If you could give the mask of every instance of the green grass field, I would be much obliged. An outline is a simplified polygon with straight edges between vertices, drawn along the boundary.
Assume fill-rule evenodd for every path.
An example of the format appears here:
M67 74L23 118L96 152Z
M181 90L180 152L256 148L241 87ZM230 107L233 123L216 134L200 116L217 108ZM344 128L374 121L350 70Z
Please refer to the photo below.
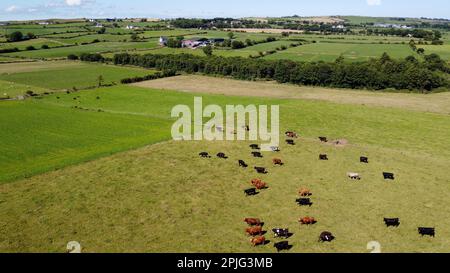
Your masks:
M0 98L14 98L20 95L24 95L28 90L31 90L36 93L43 93L47 91L47 89L29 85L22 84L11 82L0 80Z
M290 240L294 247L291 252L366 252L366 243L375 240L381 243L384 252L448 252L450 239L448 214L450 201L446 183L448 179L450 120L448 115L413 112L405 110L298 100L203 95L204 104L279 104L281 109L281 131L295 130L302 136L293 147L282 144L280 154L266 153L264 159L255 159L250 156L249 142L169 142L122 153L0 186L0 217L5 220L0 233L0 251L39 251L64 252L67 242L77 240L87 252L274 252L272 245L253 249L244 233L243 217L260 217L266 222L266 228L287 227L295 234ZM38 100L0 104L2 132L8 132L1 147L3 178L27 175L98 157L106 154L169 138L170 110L176 104L192 104L194 94L121 86L78 92L80 104L72 99L74 94L64 95L58 100L54 94ZM252 179L258 177L254 171L238 169L237 159L245 159L251 166L258 165L269 167L269 174L262 177L270 186L256 197L245 197L243 191ZM299 187L308 187L314 192L312 208L300 208L294 203ZM319 143L315 138L322 135L335 139L347 139L350 145L339 147ZM417 233L417 226L434 226L437 230L437 238L421 238ZM332 231L337 239L331 244L317 244L317 236L324 230ZM229 156L228 160L198 158L199 151L207 151L213 154L224 150ZM382 217L400 217L402 225L397 229L386 229ZM311 227L301 227L296 220L306 215L318 218L318 223ZM345 178L348 171L360 172L363 180L355 182ZM382 171L392 171L398 176L394 182L383 181ZM287 163L282 167L271 167L271 158L277 156ZM370 165L361 165L358 159L362 154L370 157ZM327 162L318 162L318 153L327 153L331 159ZM71 109L75 105L94 111L84 111ZM276 242L268 232L267 238Z
M0 80L26 85L28 85L55 90L70 89L74 88L79 89L95 87L98 85L98 78L100 75L104 78L102 84L119 84L121 79L130 77L143 76L154 73L154 71L139 68L121 67L108 65L74 62L63 62L54 63L47 68L43 65L36 66L34 70L32 64L30 69L23 69L26 71L20 71L20 64L17 65L18 72L11 71L7 73L0 74ZM4 64L0 66L0 71L4 71L9 68L8 64ZM23 64L27 68L31 66L28 64ZM0 86L0 91L3 89Z
M108 58L120 52L163 54L186 53L204 55L203 50L160 48L157 37L183 35L187 38L228 38L228 32L216 30L180 29L146 31L137 35L144 41L130 42L132 31L124 29L125 25L146 26L165 26L166 22L119 22L119 29L104 20L106 34L99 34L93 24L78 20L72 24L67 21L45 27L31 24L16 24L6 27L8 31L34 32L39 38L28 41L8 43L0 36L0 50L5 48L50 45L51 49L0 54L0 76L0 99L12 99L30 90L43 95L22 100L0 100L0 252L65 252L68 241L80 241L83 252L203 252L259 253L276 252L271 228L289 228L294 234L290 239L292 253L368 252L367 242L379 241L383 252L450 252L450 194L448 190L450 155L450 100L447 93L424 95L281 85L273 82L248 82L195 75L168 78L131 85L120 85L120 79L151 74L156 71L141 68L63 60L70 54L101 53ZM194 96L203 96L203 105L280 105L280 153L267 153L260 159L251 157L250 142L171 141L171 108L182 103L192 107ZM282 39L237 50L214 48L214 55L248 57L302 40L304 45L277 52L263 58L313 62L334 60L342 55L348 61L360 61L380 57L385 51L394 59L416 54L408 47L409 38L351 35L297 34L282 38L280 34L234 32L237 40L262 40L272 36ZM270 244L254 248L245 234L244 217L261 217ZM444 46L423 45L426 54L435 53L450 61L449 32L443 32ZM245 197L243 192L255 177L268 183L269 188L252 197ZM312 190L312 208L299 207L295 202L301 186ZM342 17L355 24L367 22L410 23L392 18ZM282 133L292 129L300 134L295 146L288 146ZM436 238L422 237L416 232L419 226L436 227ZM331 243L317 243L321 231L331 231L337 238ZM383 217L400 217L401 225L397 228L385 228ZM341 146L319 143L318 136L326 136L331 140L345 140L348 144ZM318 222L313 226L300 226L298 219L305 216L315 217ZM269 174L257 175L252 166L268 167ZM383 180L382 172L395 172L396 181ZM363 180L353 181L346 176L347 172L358 172ZM274 157L281 158L285 164L276 167L271 164ZM208 151L214 158L200 159L198 153ZM250 164L248 169L238 168L240 158ZM359 156L369 156L369 164L360 164ZM225 160L213 156L223 151L230 157ZM318 155L327 153L330 161L318 161ZM114 86L97 88L100 74L104 84ZM96 44L81 45L95 39L101 40Z
M264 57L268 59L288 59L296 61L334 61L341 55L350 61L362 61L379 57L385 52L394 58L404 58L410 55L416 54L406 45L372 44L363 45L357 44L346 44L324 43L318 43L316 44L308 44L294 48Z
M79 55L83 53L97 53L112 52L126 50L153 48L155 46L155 42L102 42L104 43L99 43L84 45L72 46L42 50L26 51L3 54L6 56L13 56L29 58L66 58L70 54L74 54Z

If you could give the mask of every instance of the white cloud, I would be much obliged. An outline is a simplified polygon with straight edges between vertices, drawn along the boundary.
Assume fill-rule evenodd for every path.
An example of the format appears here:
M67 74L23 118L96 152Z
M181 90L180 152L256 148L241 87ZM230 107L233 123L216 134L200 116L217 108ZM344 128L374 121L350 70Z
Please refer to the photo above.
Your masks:
M65 3L70 6L80 6L82 3L82 1L80 0L65 0Z
M7 12L13 12L17 11L18 7L14 5L10 6L4 10Z
M382 1L380 0L367 0L367 4L370 6L378 6L382 4Z

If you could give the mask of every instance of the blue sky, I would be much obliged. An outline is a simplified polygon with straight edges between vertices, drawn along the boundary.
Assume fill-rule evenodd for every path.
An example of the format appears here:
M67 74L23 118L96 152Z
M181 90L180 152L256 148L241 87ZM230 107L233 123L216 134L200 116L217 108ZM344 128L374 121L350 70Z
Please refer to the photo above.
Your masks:
M118 17L144 17L153 18L196 17L206 18L217 17L273 16L283 16L296 14L301 16L324 15L350 15L416 17L450 18L450 1L446 0L321 0L223 0L219 1L207 0L165 0L159 1L151 0L26 0L0 0L0 21L10 20L58 18L78 18L82 17L93 18Z

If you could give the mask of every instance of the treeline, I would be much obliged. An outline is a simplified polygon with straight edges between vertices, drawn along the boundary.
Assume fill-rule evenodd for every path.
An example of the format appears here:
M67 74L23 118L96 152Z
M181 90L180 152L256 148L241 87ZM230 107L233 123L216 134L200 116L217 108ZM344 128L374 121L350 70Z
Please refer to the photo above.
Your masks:
M0 54L5 53L19 52L18 51L20 50L16 47L14 48L8 48L0 49Z
M385 29L367 29L367 34L370 35L376 35L395 36L406 37L410 35L415 38L419 39L423 39L428 41L439 40L442 36L441 32L436 30L434 31L427 30L421 29L405 29L391 28L387 28Z
M249 80L263 79L274 80L280 83L286 83L344 88L380 90L390 88L401 90L419 90L423 92L444 86L448 86L447 80L441 75L442 71L449 72L447 64L434 53L422 62L412 56L402 60L391 59L385 52L381 58L357 63L346 63L342 57L331 63L320 62L316 63L295 62L288 60L278 60L250 59L238 57L229 58L216 56L203 57L188 54L168 55L133 55L126 53L114 55L113 62L117 65L132 65L161 70L171 70L180 72L227 76L238 79Z
M163 78L176 76L177 74L178 73L174 70L165 70L161 73L162 72L157 72L153 74L151 74L141 77L135 77L122 79L121 82L123 84L128 84L145 81L149 80L153 80Z
M201 19L178 18L170 21L170 23L173 27L180 28L205 28L203 29L217 28L221 29L228 28L268 28L272 27L268 24L260 23L252 20L225 18Z

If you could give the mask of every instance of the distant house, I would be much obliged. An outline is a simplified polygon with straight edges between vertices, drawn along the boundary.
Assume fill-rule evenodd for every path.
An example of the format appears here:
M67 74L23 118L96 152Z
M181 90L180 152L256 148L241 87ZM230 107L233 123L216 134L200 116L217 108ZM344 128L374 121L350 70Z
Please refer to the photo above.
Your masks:
M48 25L51 23L47 22L40 22L37 24L42 25Z
M344 25L333 25L333 27L331 28L336 29L344 29L342 30L346 29Z
M210 44L211 44L210 40L206 38L195 38L193 39L187 40L183 40L182 43L182 47L193 49L195 49L199 47L204 47Z
M159 38L159 42L160 46L166 46L168 42L168 38L164 36L162 36Z
M126 29L130 30L137 29L139 28L136 26L131 25L127 25L126 28Z
M97 28L103 28L103 25L100 23L98 23L94 26Z
M221 43L225 41L225 39L223 38L209 38L211 39L205 38L192 38L194 39L183 40L182 43L182 47L185 48L195 49L198 48L203 47L217 43Z
M412 29L412 27L404 25L392 24L377 23L373 25L376 27L385 28L405 29Z

